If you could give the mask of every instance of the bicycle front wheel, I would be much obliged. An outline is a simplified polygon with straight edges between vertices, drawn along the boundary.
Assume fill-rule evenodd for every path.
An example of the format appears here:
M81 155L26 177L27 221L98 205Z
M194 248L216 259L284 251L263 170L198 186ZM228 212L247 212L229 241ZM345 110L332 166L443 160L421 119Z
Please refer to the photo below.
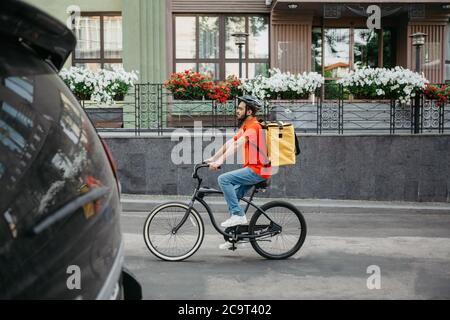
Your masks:
M306 237L307 229L305 219L299 210L291 204L283 201L274 201L262 205L261 209L265 210L266 216L259 210L255 212L249 224L249 235L258 235L264 233L268 235L252 239L251 244L255 251L262 256L269 259L284 259L289 257L296 253L301 247Z
M174 229L182 220L189 207L186 204L173 202L164 204L159 206L150 212L145 222L143 231L145 243L150 251L157 257L163 260L170 261L181 261L191 256L199 249L204 237L204 224L198 212L193 207L187 219L175 233Z

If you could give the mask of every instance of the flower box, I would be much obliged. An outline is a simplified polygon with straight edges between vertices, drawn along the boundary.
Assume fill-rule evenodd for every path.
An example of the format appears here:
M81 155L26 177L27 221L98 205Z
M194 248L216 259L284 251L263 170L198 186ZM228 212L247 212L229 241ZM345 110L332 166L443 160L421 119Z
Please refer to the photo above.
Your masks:
M114 104L114 101L123 101L125 96L129 90L134 84L134 82L138 80L137 71L126 72L123 68L114 66L112 71L103 69L96 71L92 71L88 69L75 67L61 70L60 75L63 80L79 100L91 100L99 103Z
M124 124L123 113L123 107L87 107L83 110L85 110L88 116L96 128L123 128Z
M425 88L428 81L423 75L398 66L392 69L382 68L362 68L351 72L341 79L336 82L342 85L346 91L353 95L357 99L381 99L386 98L388 99L399 100L404 104Z
M243 84L244 91L248 92L262 100L273 100L277 99L286 100L308 99L311 94L315 93L318 88L324 83L324 79L320 74L313 72L298 74L283 73L278 69L269 69L269 77L267 77L260 75L252 79L246 80Z
M171 92L175 100L184 100L191 101L207 99L208 100L213 100L219 103L224 103L229 100L235 98L240 92L240 80L234 76L230 76L224 81L213 83L212 75L195 72L191 70L185 70L187 71L172 74L169 80L164 83L164 87L170 92Z

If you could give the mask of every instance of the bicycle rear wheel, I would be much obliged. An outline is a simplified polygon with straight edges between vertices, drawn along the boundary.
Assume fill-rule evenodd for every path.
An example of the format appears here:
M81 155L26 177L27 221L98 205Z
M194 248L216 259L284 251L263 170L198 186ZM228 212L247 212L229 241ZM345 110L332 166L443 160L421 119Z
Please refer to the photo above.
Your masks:
M191 256L199 249L204 237L204 227L203 222L198 212L192 208L188 218L175 234L173 228L179 224L189 207L183 203L173 202L160 205L150 212L145 222L143 232L145 242L148 248L154 255L163 260L170 261L181 261Z
M255 251L262 256L268 259L284 259L289 257L296 253L301 247L306 237L307 229L305 219L299 210L291 204L283 201L272 201L261 206L273 223L259 210L255 212L249 224L249 235L256 235L267 232L272 234L258 238L251 239L251 244Z

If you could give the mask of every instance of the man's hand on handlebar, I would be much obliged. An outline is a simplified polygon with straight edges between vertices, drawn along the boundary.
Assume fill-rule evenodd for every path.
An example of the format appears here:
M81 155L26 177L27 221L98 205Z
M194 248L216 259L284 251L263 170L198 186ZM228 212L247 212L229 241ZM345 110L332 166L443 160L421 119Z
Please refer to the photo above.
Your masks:
M209 164L209 169L213 171L218 171L221 167L222 163L218 161L215 161L207 163Z

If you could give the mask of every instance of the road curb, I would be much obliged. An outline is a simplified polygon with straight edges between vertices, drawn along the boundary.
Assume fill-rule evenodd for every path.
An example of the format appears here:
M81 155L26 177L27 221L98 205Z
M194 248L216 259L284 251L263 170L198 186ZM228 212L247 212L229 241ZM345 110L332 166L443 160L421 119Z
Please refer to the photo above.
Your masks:
M271 201L280 200L287 201L295 205L301 211L305 213L358 213L389 214L395 213L402 214L450 214L450 203L417 203L364 201L344 200L314 199L288 199L260 198L255 201L258 205ZM190 197L168 196L148 196L122 195L121 200L123 211L149 212L156 206L169 201L175 201L188 202ZM227 206L223 199L215 197L210 197L207 202L214 212L227 212Z

